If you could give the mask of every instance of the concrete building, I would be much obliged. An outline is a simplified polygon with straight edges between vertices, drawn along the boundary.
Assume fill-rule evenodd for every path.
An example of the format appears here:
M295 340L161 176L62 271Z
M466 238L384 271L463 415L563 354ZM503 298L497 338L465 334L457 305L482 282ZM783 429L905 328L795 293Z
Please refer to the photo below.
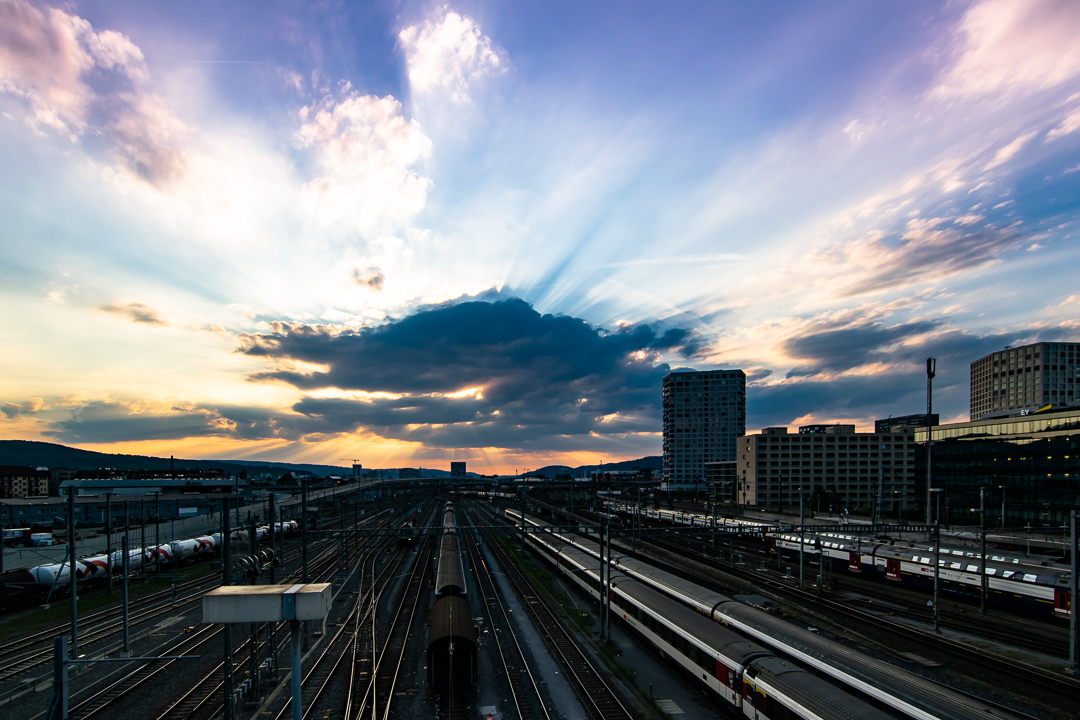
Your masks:
M460 461L452 461L450 464L450 477L466 477L466 462Z
M688 487L705 482L705 463L736 460L736 440L745 434L746 376L742 370L730 369L709 371L676 371L665 376L663 382L663 451L664 479L672 489L680 486Z
M875 433L883 433L888 432L894 427L923 427L937 425L940 423L939 415L935 413L928 417L926 413L908 415L895 417L875 421Z
M49 495L49 484L50 474L48 470L39 470L31 467L21 466L0 466L0 492L3 498L23 498Z
M915 440L916 426L895 426L885 432L857 433L854 425L811 425L800 427L798 434L789 434L786 427L765 428L760 434L747 435L739 439L737 503L797 512L800 495L806 498L808 510L840 512L844 510L868 512L873 505L881 508L886 516L896 517L898 512L917 506L921 499L915 470L918 452Z
M1080 405L1080 388L1077 384L1077 352L1080 342L1041 342L1021 347L1009 347L974 361L970 367L970 419L975 422L987 418L1025 415L1045 407L1061 408Z
M981 524L977 513L971 510L980 507L980 488L984 488L988 527L1050 526L1056 529L1067 523L1069 511L1080 506L1080 408L1065 408L1031 415L933 426L932 487L943 489L942 523L973 525ZM915 439L921 444L917 456L925 458L926 428L915 428Z

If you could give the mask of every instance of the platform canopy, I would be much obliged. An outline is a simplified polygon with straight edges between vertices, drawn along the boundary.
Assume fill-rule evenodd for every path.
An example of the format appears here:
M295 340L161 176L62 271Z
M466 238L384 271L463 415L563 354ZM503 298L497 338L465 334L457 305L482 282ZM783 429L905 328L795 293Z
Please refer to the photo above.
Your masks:
M330 583L313 584L246 586L226 586L218 588L203 597L203 623L235 623L272 622L290 620L322 620L328 614L332 601Z

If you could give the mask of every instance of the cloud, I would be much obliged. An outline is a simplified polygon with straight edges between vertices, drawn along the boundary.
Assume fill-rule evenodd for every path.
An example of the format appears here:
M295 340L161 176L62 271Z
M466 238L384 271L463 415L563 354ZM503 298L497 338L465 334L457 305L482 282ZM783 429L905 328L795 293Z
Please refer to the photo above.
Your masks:
M353 271L353 278L355 283L359 286L377 291L382 292L385 281L385 276L381 269L374 267L369 267L362 271L358 268Z
M1048 131L1046 135L1046 140L1050 141L1058 139L1074 132L1080 128L1080 109L1074 111L1064 119L1059 126Z
M443 7L421 25L405 27L399 34L399 41L405 55L411 91L417 95L440 93L447 94L452 102L459 105L470 103L469 89L471 84L482 78L505 71L504 62L493 48L490 40L473 20Z
M169 324L155 309L138 302L121 303L111 303L98 307L102 311L123 316L134 322L152 325L165 326Z
M925 361L928 356L937 358L937 376L934 382L934 408L963 408L965 414L969 404L970 362L1010 344L1019 345L1047 337L1026 331L979 334L953 329L918 333L918 322L894 328L870 327L851 328L854 332L837 336L819 332L796 346L822 356L820 360L841 369L847 365L842 353L828 348L826 343L830 338L844 344L852 354L866 362L882 362L888 365L887 373L824 374L794 377L780 382L758 386L747 397L747 416L754 427L785 425L807 416L818 418L856 418L868 424L875 418L925 412L926 392ZM900 337L904 340L890 345L891 339Z
M89 21L54 8L43 11L22 0L0 1L0 90L21 100L27 122L37 130L51 129L72 139L102 137L121 166L152 185L165 185L182 174L184 163L182 148L186 128L160 99L145 88L149 78L141 50L124 35L110 30L95 32Z
M35 414L41 410L45 406L42 398L36 397L26 401L19 403L6 402L0 405L0 411L10 419L16 418L22 416Z
M244 335L243 352L275 363L300 364L309 370L282 367L253 375L253 380L286 382L312 394L294 406L293 411L318 421L321 432L349 432L361 426L386 437L445 447L585 448L589 437L655 432L659 425L662 378L669 368L659 360L664 353L694 356L702 341L691 331L677 328L662 330L643 324L608 333L577 318L540 314L519 298L494 302L457 302L425 308L408 317L378 327L352 331L305 325L277 325L272 333ZM327 390L365 393L363 398L316 396Z
M915 321L886 327L878 322L863 322L840 327L830 327L830 322L811 325L810 330L788 340L782 346L788 355L798 361L810 362L788 371L787 377L813 375L827 371L842 372L872 363L891 363L895 357L896 345L906 339L932 331L937 327L938 323L927 321Z
M1014 224L1002 227L987 223L979 227L972 226L970 215L956 218L913 218L907 221L902 230L888 232L874 230L857 239L835 241L801 256L776 270L772 278L778 287L801 287L812 277L815 286L828 288L829 297L843 298L939 280L996 262L1004 251L1015 248L1022 239L1019 227Z
M1060 85L1080 73L1080 45L1075 41L1080 35L1080 5L1070 0L987 0L972 6L965 14L958 26L959 53L955 63L945 74L935 93L947 96L973 96L991 93L1022 92L1045 89Z
M229 434L231 430L229 422L213 411L196 408L145 408L138 404L114 401L96 400L74 408L70 419L52 422L50 429L42 434L67 442L96 443L124 442L142 440L168 440Z
M983 169L990 170L1003 164L1016 155L1036 133L1032 132L1021 136L999 150L994 157Z
M297 147L311 151L318 175L303 186L301 200L311 216L322 226L368 235L395 230L424 209L431 180L419 174L414 166L431 155L432 143L415 120L406 120L402 114L401 103L390 95L383 98L351 92L346 84L344 99L328 99L300 111L301 126L294 136Z

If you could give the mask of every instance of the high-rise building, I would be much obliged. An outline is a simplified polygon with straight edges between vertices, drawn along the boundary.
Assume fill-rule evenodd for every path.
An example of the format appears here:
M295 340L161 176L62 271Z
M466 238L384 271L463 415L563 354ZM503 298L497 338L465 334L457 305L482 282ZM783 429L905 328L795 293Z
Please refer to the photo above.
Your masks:
M737 470L737 503L797 512L801 497L806 499L808 509L839 512L843 510L868 512L875 505L886 515L898 516L899 511L917 505L920 500L916 474L918 451L915 441L916 425L899 425L871 433L857 433L855 425L812 425L799 427L799 434L789 434L786 427L764 428L760 434L747 435L739 440L739 454Z
M452 461L450 464L450 477L466 477L466 462L462 461Z
M736 460L736 438L745 435L746 377L742 369L707 371L676 371L665 376L663 382L663 458L665 479L670 485L704 483L706 475L705 463Z
M1080 405L1080 387L1076 382L1077 362L1076 358L1080 343L1072 342L1041 342L1020 347L1008 347L972 362L970 369L970 418L973 422L987 418L1023 415L1047 407L1059 408Z

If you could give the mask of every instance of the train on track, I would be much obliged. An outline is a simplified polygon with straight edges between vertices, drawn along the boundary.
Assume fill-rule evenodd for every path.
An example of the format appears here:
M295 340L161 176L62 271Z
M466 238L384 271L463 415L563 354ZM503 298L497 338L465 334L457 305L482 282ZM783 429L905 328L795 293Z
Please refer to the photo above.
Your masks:
M1012 715L890 664L854 650L758 608L743 603L632 557L612 556L612 604L623 621L674 660L712 692L751 719L834 717L845 718L877 717L972 720L1001 720ZM553 529L528 536L543 555L594 597L601 595L598 574L599 550L596 541ZM520 513L510 508L504 514L515 524L521 524ZM526 515L526 522L539 529L549 524ZM707 630L712 625L731 634ZM870 715L858 709L869 704Z
M824 558L824 568L832 572L853 573L923 589L933 588L935 555L932 544L868 538L837 531L799 534L783 531L773 524L719 517L718 529L744 528L762 533L767 551L797 559L801 545L807 561L817 562L819 555ZM988 550L986 568L989 604L1037 615L1069 619L1071 612L1069 585L1070 569L1053 563L1032 560L1014 551ZM939 584L942 592L978 600L981 596L982 570L981 553L975 548L942 544L939 571ZM709 516L696 513L650 509L643 513L648 519L700 527L711 527ZM618 505L615 510L627 513L628 506Z
M467 586L456 512L453 504L448 502L444 507L434 583L435 602L432 607L427 652L429 685L444 691L474 684L477 679L477 634L468 600Z
M133 548L128 551L128 568L133 571L155 564L169 565L175 561L184 561L215 554L220 551L221 533L215 533L143 548ZM70 580L71 564L70 561L46 564L5 574L4 584L63 589ZM108 575L110 560L114 574L122 573L124 555L122 551L78 558L75 562L76 583L102 579ZM275 533L285 536L297 533L300 526L295 521L275 522ZM248 542L250 535L249 530L239 530L232 533L233 541ZM264 525L256 528L257 540L263 541L269 533L269 525Z

